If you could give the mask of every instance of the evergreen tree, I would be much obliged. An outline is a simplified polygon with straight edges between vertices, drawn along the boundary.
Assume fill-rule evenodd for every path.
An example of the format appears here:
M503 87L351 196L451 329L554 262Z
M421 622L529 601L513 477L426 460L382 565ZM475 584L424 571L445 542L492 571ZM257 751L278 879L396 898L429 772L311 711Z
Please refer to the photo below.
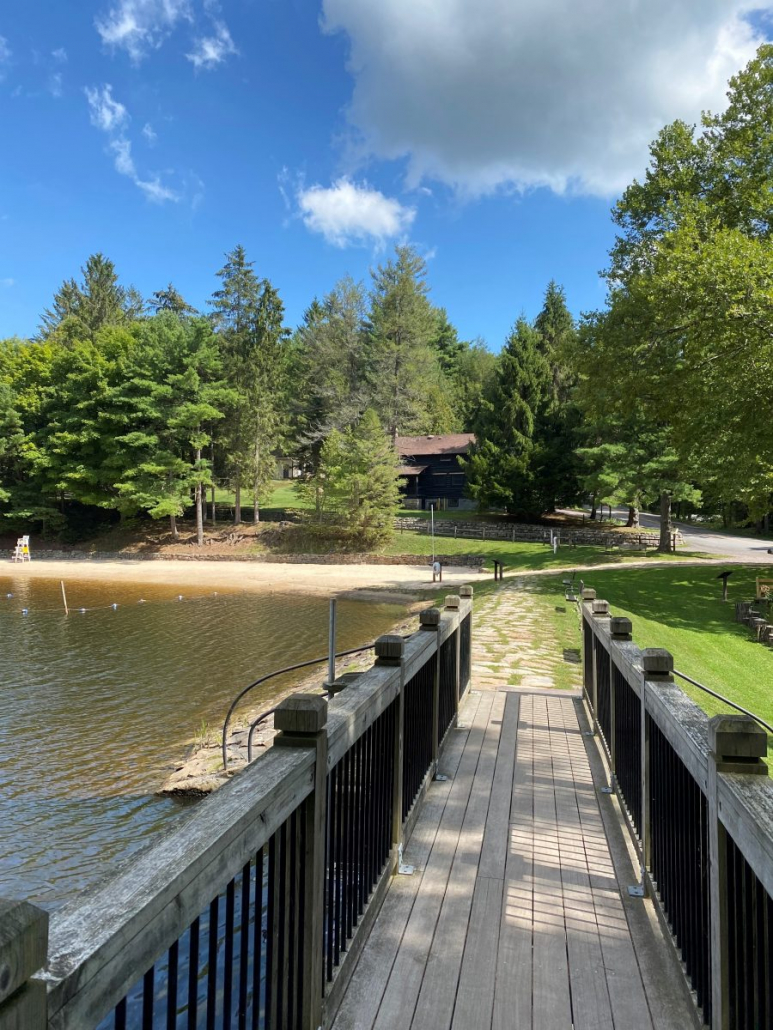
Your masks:
M434 380L438 360L430 345L437 328L437 318L428 298L425 262L411 247L396 247L395 258L374 270L371 301L368 364L368 379L375 409L394 443L398 434L432 430L427 427L427 397Z
M469 492L484 507L504 507L509 513L532 517L542 514L542 498L533 465L536 416L550 391L550 367L543 352L541 336L522 316L511 331L500 358L492 391L484 406L477 443L466 462Z
M196 315L196 309L189 305L170 281L166 289L155 291L149 303L154 313L169 312L179 316Z
M98 331L106 326L126 324L144 315L144 302L135 289L121 287L113 262L99 252L90 256L82 269L83 281L79 284L73 279L66 280L55 295L52 307L43 313L39 334L40 338L46 338L56 332L60 333L65 340L93 338Z

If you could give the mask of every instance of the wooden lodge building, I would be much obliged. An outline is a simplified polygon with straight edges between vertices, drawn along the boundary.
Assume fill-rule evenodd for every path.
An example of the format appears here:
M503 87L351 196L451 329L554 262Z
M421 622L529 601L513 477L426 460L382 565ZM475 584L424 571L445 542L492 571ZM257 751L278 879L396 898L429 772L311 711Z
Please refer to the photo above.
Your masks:
M437 510L448 508L474 508L477 503L465 497L466 475L459 461L476 441L473 433L456 433L442 435L398 436L395 442L400 459L399 471L403 484L405 507L428 510L433 503Z

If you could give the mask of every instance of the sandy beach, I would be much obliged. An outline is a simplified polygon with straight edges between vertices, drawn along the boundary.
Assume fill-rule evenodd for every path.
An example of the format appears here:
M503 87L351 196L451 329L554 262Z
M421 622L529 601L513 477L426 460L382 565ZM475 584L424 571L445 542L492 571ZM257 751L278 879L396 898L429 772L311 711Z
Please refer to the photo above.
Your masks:
M188 595L215 589L257 592L300 592L330 596L351 593L361 596L369 590L378 591L380 599L386 600L382 592L409 593L424 592L431 593L447 588L448 592L465 583L473 584L481 575L480 570L461 567L443 568L443 585L433 584L431 571L425 563L414 566L398 565L281 564L217 561L133 560L34 560L28 563L0 562L0 576L102 583L171 585L185 589Z

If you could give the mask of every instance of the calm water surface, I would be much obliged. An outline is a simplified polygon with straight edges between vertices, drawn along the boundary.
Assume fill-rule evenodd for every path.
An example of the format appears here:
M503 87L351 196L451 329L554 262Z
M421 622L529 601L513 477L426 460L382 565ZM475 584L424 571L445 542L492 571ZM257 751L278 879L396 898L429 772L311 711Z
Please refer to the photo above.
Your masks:
M136 851L157 830L182 810L183 802L153 796L204 724L218 731L230 700L240 688L266 671L326 653L328 600L291 594L213 594L176 600L180 588L135 585L116 587L96 583L68 584L69 618L63 613L59 580L27 580L22 576L0 578L0 885L0 896L26 898L52 909ZM359 645L384 632L404 611L396 605L338 601L338 649ZM260 707L291 682L288 678L255 691L255 704Z

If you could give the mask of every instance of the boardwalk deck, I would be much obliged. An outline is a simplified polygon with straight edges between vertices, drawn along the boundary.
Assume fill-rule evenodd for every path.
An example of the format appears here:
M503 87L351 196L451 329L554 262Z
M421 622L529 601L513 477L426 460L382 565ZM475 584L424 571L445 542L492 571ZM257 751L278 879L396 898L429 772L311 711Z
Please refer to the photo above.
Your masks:
M506 1030L613 1030L682 1030L695 1025L694 1012L671 946L663 937L649 902L629 898L626 888L636 877L622 833L616 799L598 793L605 779L593 744L585 745L579 701L565 694L491 690L471 693L459 718L469 728L455 730L440 764L449 781L433 783L404 857L416 873L394 879L333 1025L334 1030Z

